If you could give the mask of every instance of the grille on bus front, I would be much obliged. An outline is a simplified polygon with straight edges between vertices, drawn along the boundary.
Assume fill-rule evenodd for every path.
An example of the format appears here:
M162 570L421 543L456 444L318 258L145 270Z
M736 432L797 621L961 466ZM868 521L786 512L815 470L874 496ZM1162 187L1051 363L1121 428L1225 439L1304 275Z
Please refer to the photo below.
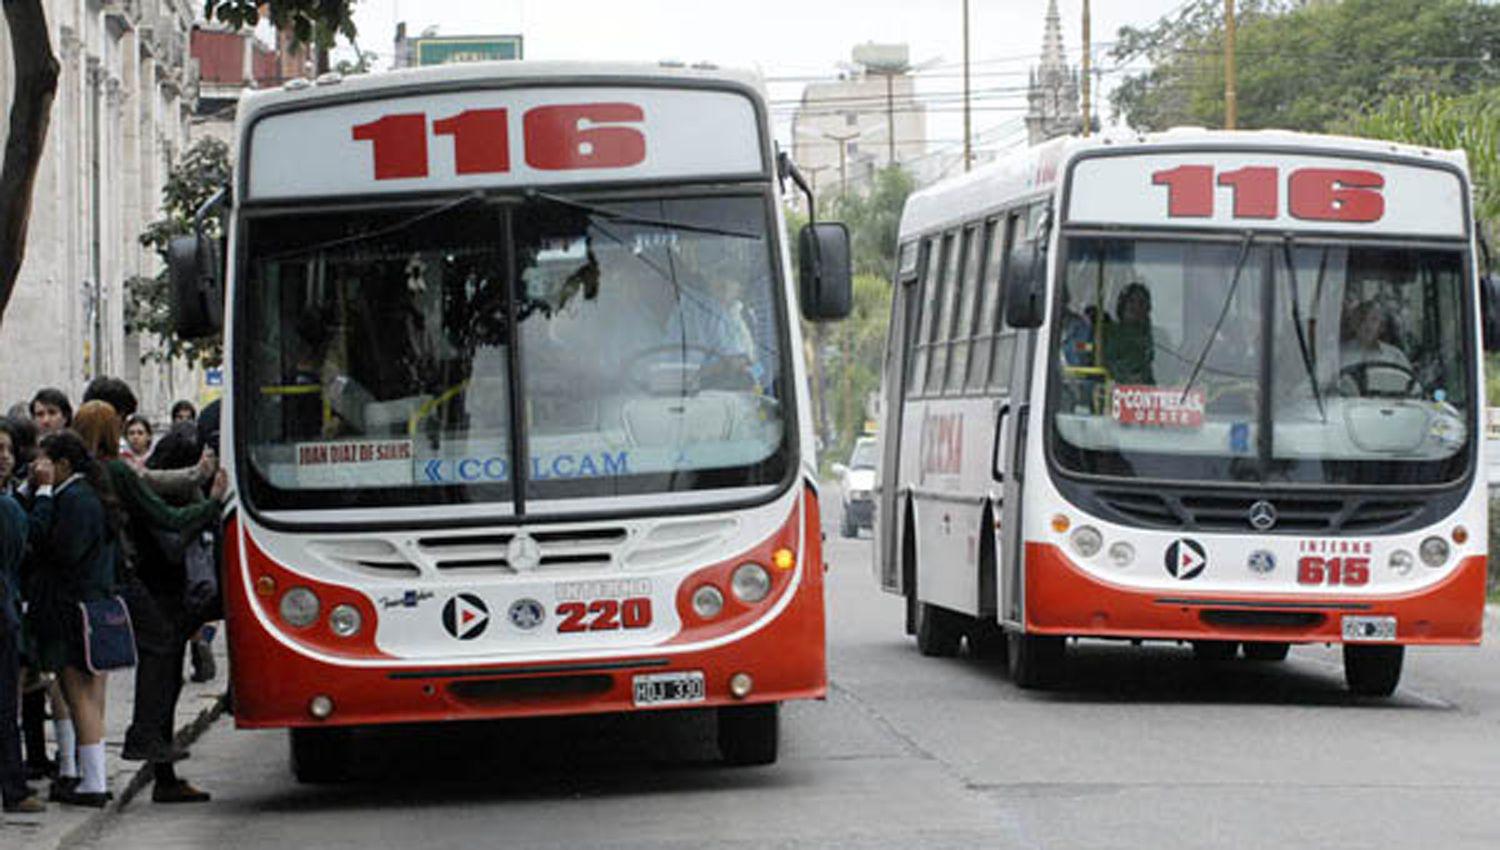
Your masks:
M541 549L539 567L609 567L613 561L614 550L628 538L624 528L598 528L563 531L536 532L532 536ZM463 535L421 538L417 542L419 550L440 570L496 570L515 573L515 567L508 560L508 550L513 534Z
M1421 501L1355 497L1344 499L1326 498L1200 495L1175 495L1141 491L1100 491L1097 496L1105 505L1120 515L1123 521L1156 528L1213 531L1255 531L1249 520L1250 507L1261 499L1269 502L1276 510L1276 521L1270 532L1293 533L1374 532L1403 523L1415 517L1424 508Z

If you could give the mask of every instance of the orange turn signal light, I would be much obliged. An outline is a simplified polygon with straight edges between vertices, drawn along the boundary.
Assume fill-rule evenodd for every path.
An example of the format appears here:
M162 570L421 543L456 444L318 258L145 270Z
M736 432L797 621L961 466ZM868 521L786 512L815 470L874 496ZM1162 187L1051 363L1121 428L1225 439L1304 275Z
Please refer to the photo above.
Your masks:
M794 553L788 548L780 548L774 551L772 558L772 563L775 568L780 571L786 571L792 569L795 565L796 558Z
M1061 534L1067 532L1071 524L1069 519L1065 515L1057 514L1052 517L1051 522L1051 527L1054 532Z
M262 575L257 578L255 582L255 587L256 591L259 596L268 598L274 596L276 591L276 582L270 575Z
M1460 545L1464 544L1468 540L1469 534L1465 526L1460 525L1454 528L1452 532L1452 538L1455 543Z

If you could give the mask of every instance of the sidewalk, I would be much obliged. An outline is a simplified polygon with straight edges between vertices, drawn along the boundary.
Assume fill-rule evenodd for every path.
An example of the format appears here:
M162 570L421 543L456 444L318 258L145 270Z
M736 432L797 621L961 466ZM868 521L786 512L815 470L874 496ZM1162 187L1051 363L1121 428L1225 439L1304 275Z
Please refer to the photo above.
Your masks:
M36 815L0 814L0 850L52 850L85 836L108 816L130 802L133 796L145 789L148 806L150 770L143 762L126 762L119 757L125 732L130 721L134 689L134 671L110 674L107 690L106 715L106 763L110 775L109 787L116 797L109 806L101 810L50 803L46 812ZM178 742L185 744L195 738L222 712L227 680L227 660L224 653L225 640L222 623L213 644L218 668L215 680L202 684L185 681L177 712ZM178 764L181 776L193 778L193 761L189 759ZM44 780L30 783L45 795L49 783ZM50 753L53 746L50 721L47 727ZM190 665L185 665L185 676L191 671Z

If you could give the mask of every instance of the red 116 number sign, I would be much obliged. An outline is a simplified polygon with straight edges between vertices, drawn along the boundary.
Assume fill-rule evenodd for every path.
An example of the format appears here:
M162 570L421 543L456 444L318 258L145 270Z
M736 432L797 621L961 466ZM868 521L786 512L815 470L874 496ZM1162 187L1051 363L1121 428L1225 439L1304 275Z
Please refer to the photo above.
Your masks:
M522 119L524 162L533 169L547 171L630 167L642 163L646 155L646 136L636 126L645 120L641 107L623 102L538 106L525 112ZM453 138L455 172L460 175L505 173L511 171L510 110L502 108L468 110L431 121L431 135ZM426 178L429 173L428 136L429 117L423 113L389 115L352 128L353 139L372 143L375 180Z
M1168 215L1172 218L1212 218L1215 212L1215 187L1228 187L1232 193L1232 214L1235 219L1276 219L1281 211L1281 170L1275 167L1251 166L1218 173L1210 165L1182 165L1153 173L1152 184L1168 187ZM1294 218L1302 220L1365 223L1379 222L1385 213L1384 178L1380 173L1364 170L1325 168L1302 168L1290 172L1286 179L1287 212Z

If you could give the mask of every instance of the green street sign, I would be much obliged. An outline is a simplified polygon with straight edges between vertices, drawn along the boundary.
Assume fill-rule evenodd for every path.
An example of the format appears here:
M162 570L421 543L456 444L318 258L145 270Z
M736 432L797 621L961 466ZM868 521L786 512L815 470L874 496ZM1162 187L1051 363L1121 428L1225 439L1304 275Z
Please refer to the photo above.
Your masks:
M414 39L416 65L425 66L459 63L504 60L518 60L522 58L522 37L518 35L506 36L456 37L435 37Z

